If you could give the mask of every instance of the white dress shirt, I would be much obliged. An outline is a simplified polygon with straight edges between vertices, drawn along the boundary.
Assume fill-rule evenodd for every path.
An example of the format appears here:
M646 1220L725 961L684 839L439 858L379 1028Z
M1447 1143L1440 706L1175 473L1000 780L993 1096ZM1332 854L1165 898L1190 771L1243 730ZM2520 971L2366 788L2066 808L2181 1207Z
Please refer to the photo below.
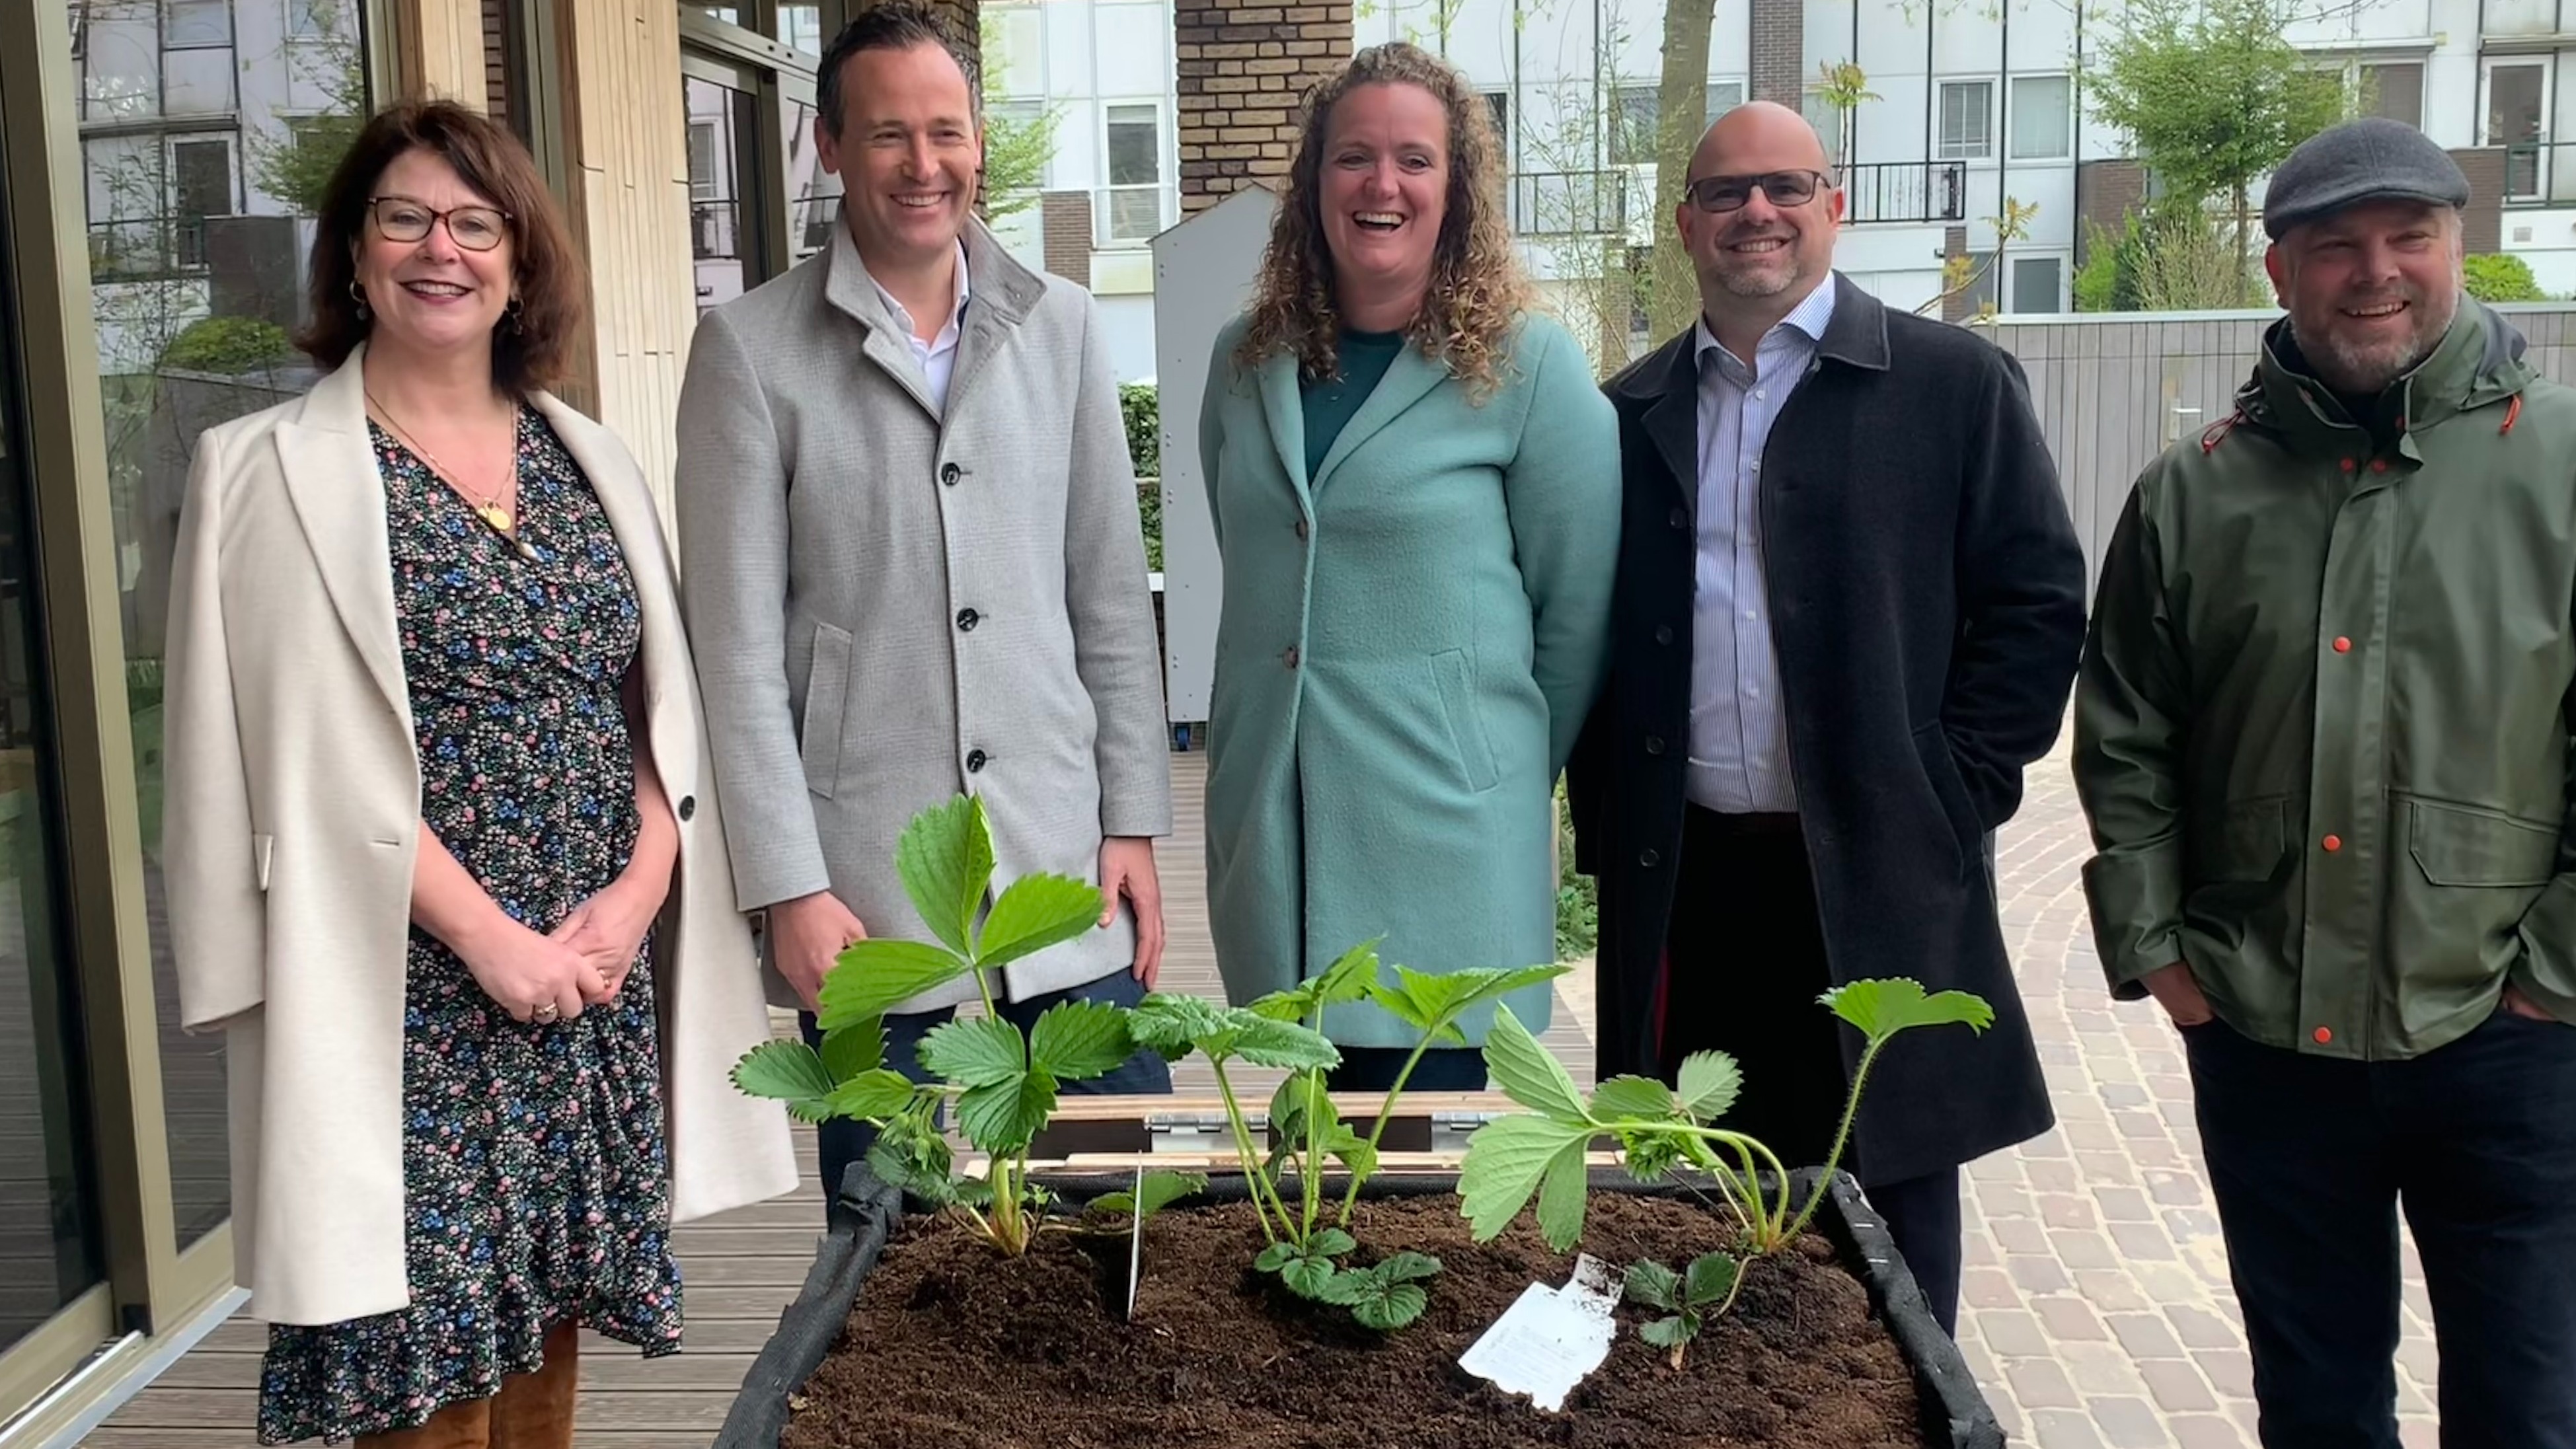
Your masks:
M1832 273L1759 341L1750 367L1725 350L1702 322L1696 326L1698 460L1692 692L1686 796L1691 802L1722 813L1793 812L1796 807L1760 536L1759 487L1763 451L1773 422L1809 369L1835 304L1836 281Z
M926 342L919 336L916 320L883 285L870 278L922 368L930 401L944 415L945 401L952 376L963 311L969 295L967 256L961 239L957 249L952 307L945 324L933 339Z

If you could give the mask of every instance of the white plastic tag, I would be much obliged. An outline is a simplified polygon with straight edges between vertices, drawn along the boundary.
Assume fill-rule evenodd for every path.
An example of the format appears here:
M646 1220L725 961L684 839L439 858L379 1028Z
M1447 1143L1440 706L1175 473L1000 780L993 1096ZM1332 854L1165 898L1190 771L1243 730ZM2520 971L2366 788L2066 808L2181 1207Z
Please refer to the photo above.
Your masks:
M1621 1295L1612 1267L1587 1254L1578 1256L1573 1275L1562 1289L1534 1282L1460 1359L1461 1367L1509 1392L1527 1394L1542 1410L1559 1411L1571 1389L1605 1360L1615 1331L1612 1313Z

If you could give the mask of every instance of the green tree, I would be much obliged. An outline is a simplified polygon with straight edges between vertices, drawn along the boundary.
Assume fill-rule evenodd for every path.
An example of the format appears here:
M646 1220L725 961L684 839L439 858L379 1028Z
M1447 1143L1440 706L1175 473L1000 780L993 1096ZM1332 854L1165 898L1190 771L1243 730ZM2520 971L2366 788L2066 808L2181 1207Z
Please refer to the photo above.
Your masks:
M980 14L984 123L983 207L986 218L994 221L1026 211L1038 203L1063 108L1047 103L1031 113L1023 106L1015 106L996 90L1007 90L1010 66L1003 33L993 9Z
M2178 202L2223 201L2233 222L2235 266L2227 271L2240 303L2260 300L2251 282L2252 235L2249 191L2254 180L2275 168L2299 143L2347 115L2350 101L2338 75L2317 71L2282 32L2294 16L2288 0L2131 0L2087 71L2095 116L2132 137L2137 153Z
M290 62L326 101L320 113L283 120L284 137L246 129L244 142L251 180L260 191L306 216L319 215L328 182L357 135L369 110L367 75L355 15L335 5L313 4L306 10L320 30L317 36L300 43ZM308 0L293 0L301 8Z
M2464 262L2465 289L2475 298L2489 302L2526 302L2551 300L2539 285L2528 263L2520 256L2498 253L2469 255Z

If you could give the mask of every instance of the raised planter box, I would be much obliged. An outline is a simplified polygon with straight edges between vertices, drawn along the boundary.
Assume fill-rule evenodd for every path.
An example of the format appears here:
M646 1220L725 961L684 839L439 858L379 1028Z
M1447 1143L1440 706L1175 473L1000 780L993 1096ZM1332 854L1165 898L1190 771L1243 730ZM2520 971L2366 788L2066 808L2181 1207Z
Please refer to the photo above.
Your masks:
M776 1449L792 1415L791 1401L833 1348L889 1238L901 1226L907 1210L900 1194L880 1183L861 1165L831 1207L827 1234L806 1282L752 1368L716 1442L716 1449ZM1937 1326L1879 1217L1865 1203L1851 1179L1838 1173L1812 1223L1836 1248L1841 1264L1865 1287L1873 1314L1885 1325L1913 1376L1923 1443L1933 1449L1993 1449L2006 1441L1953 1341ZM1453 1194L1454 1175L1382 1175L1367 1183L1364 1200ZM1126 1185L1125 1177L1067 1172L1038 1179L1075 1204ZM1593 1192L1686 1199L1677 1186L1641 1185L1615 1169L1593 1173ZM1229 1174L1213 1180L1208 1192L1166 1211L1243 1199L1243 1179ZM1790 1179L1801 1203L1816 1188L1816 1173L1806 1169Z

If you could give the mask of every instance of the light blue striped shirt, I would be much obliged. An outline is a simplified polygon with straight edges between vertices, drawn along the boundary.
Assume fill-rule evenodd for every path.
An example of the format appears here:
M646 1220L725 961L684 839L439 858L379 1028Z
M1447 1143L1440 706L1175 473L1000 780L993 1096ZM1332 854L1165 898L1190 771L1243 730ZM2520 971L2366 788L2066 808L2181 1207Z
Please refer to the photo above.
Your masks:
M1796 806L1762 554L1758 487L1763 453L1773 422L1809 369L1835 304L1836 280L1830 272L1812 293L1759 341L1751 368L1723 349L1702 321L1696 328L1699 440L1692 694L1686 797L1693 803L1722 813L1793 812Z

